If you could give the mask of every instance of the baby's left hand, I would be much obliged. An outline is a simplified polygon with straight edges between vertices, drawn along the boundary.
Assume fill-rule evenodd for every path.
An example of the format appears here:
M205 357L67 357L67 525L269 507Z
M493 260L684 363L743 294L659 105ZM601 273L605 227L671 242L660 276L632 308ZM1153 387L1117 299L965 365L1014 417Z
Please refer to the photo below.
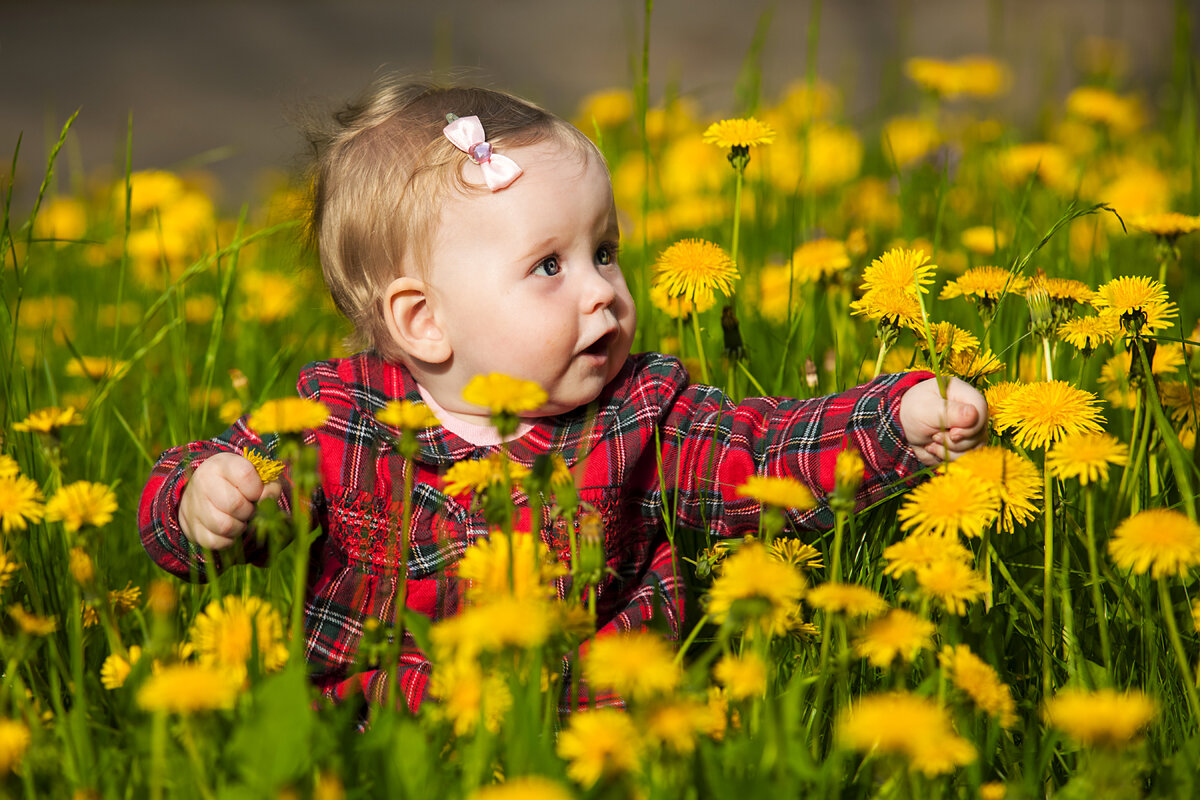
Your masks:
M936 378L932 378L915 385L904 394L900 403L900 421L908 443L920 461L927 466L935 466L944 460L953 460L963 453L981 445L986 441L988 408L983 395L969 384L959 378L950 378L946 388L945 398L940 394Z

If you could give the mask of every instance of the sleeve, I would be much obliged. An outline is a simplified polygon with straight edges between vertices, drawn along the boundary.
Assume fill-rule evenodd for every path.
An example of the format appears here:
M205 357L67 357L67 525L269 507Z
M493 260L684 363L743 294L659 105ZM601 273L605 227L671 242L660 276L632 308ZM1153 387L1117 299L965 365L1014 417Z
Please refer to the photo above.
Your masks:
M792 477L809 487L818 503L815 509L789 512L791 522L800 529L829 529L835 521L827 499L834 486L834 470L838 453L847 448L859 449L865 464L865 475L856 497L859 510L910 484L923 467L909 446L899 420L900 399L909 388L933 375L920 371L883 376L840 393L810 399L752 398L735 405L718 389L692 384L682 390L668 409L662 429L664 491L678 491L680 523L726 536L746 534L757 529L760 504L735 493L749 476Z
M218 437L172 448L162 454L152 469L139 503L138 521L143 548L156 564L177 577L196 582L204 582L207 577L206 557L212 556L214 566L218 572L230 563L241 561L262 564L268 556L267 548L252 536L243 536L242 547L230 547L229 552L208 554L187 539L179 524L179 510L181 498L188 479L197 466L213 455L224 452L240 453L243 448L251 448L269 457L274 453L275 437L260 438L246 426L247 417L243 417ZM290 514L290 493L286 489L279 503L285 512Z

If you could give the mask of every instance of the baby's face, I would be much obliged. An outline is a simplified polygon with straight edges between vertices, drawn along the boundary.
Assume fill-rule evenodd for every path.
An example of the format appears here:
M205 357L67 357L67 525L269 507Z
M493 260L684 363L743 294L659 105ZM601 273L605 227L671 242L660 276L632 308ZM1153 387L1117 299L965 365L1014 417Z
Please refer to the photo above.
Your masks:
M538 415L561 413L590 402L619 371L629 353L636 323L635 307L618 263L619 230L611 186L606 170L594 154L582 156L549 142L503 151L525 171L506 190L452 196L443 206L429 264L430 302L453 351L445 376L458 391L437 400L451 411L474 411L460 400L461 387L478 374L497 372L538 383L550 396Z

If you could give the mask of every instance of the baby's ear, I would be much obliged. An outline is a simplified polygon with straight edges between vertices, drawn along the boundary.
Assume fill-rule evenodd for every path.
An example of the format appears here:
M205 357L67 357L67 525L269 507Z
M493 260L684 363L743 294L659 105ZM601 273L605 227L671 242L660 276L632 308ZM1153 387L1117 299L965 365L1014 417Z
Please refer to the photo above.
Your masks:
M452 348L439 323L431 303L428 285L416 278L404 276L393 280L386 288L384 294L384 308L387 326L394 342L409 356L426 363L437 364L445 362L452 354Z

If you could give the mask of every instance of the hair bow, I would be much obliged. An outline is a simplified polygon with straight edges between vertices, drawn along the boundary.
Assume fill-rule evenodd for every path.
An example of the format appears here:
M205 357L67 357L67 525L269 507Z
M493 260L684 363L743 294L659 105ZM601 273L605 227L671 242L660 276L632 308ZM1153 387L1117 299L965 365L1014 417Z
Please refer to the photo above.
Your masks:
M512 159L494 152L492 146L486 139L483 127L477 115L463 117L454 117L443 130L444 135L454 146L468 155L472 161L480 166L489 189L494 192L509 186L523 171Z

